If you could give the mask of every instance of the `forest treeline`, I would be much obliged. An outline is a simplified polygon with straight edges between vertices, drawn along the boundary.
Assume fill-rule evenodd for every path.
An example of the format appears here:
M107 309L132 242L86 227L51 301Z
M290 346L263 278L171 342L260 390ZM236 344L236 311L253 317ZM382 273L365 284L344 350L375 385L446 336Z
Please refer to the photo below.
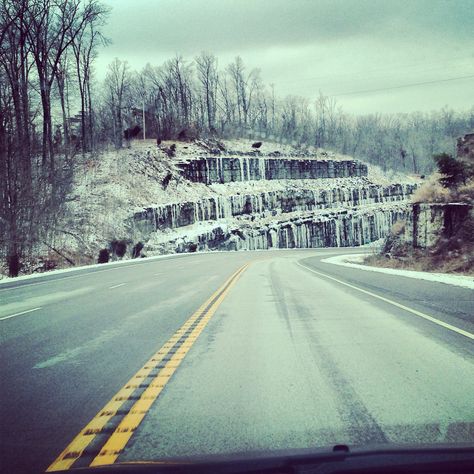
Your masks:
M474 128L474 108L467 97L465 111L455 111L447 107L428 113L417 112L401 114L380 113L357 116L344 112L335 99L319 92L317 99L313 100L298 96L279 97L273 84L265 84L258 69L249 70L240 57L220 69L216 55L204 52L192 60L177 56L158 66L147 65L140 71L132 71L126 62L116 59L109 66L98 113L98 130L102 143L113 136L115 145L121 146L120 124L130 126L143 124L142 109L144 107L147 136L174 140L184 131L190 137L209 134L221 137L260 137L292 144L321 147L357 157L386 169L422 174L434 170L433 154L442 152L455 153L456 138Z
M334 98L319 94L316 100L295 96L280 97L274 85L264 83L259 69L249 69L239 56L228 65L220 65L215 55L204 52L194 58L173 57L161 65L147 65L140 71L133 71L125 60L116 59L108 66L104 80L98 80L95 65L100 49L109 43L102 31L110 11L100 0L0 0L0 176L1 192L0 223L1 253L7 260L11 275L19 272L21 257L39 243L51 246L53 236L58 230L58 218L71 186L75 161L79 154L92 153L100 159L98 152L106 146L123 147L125 139L124 129L145 128L147 138L174 139L206 136L225 137L255 136L296 145L321 147L364 159L383 168L418 173L427 173L433 169L432 156L437 153L455 151L455 138L474 128L474 108L466 103L466 111L455 111L448 108L429 113L351 115L343 111Z

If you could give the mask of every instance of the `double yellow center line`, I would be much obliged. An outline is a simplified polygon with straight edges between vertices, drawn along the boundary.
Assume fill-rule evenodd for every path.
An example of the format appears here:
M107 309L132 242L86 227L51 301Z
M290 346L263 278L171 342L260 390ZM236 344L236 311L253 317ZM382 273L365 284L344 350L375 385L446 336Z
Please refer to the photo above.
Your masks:
M81 431L48 468L47 472L66 470L70 469L76 462L81 463L86 460L90 466L96 466L113 464L121 453L150 408L162 391L188 352L233 286L248 266L248 263L237 270L174 334L144 365L112 398L99 412ZM114 427L113 419L122 414L121 421ZM135 401L127 411L124 407ZM100 443L103 436L107 436L104 442ZM88 450L92 444L96 447ZM101 447L97 448L98 443Z

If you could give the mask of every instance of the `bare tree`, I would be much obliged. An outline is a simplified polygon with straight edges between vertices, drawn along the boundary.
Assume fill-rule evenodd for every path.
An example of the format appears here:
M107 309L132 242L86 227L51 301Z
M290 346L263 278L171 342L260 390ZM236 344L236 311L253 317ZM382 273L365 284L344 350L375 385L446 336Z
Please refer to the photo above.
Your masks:
M0 208L0 251L6 258L11 276L18 274L22 258L39 242L47 243L53 223L57 218L72 179L71 162L63 161L59 167L55 161L55 147L53 136L52 103L54 99L53 84L57 85L60 103L63 113L63 133L67 133L67 87L67 52L78 32L101 13L100 3L95 0L0 0L0 185L2 196ZM38 125L42 125L41 144L35 131ZM39 155L43 158L39 161L35 158ZM39 101L40 109L34 105Z
M66 50L83 30L85 26L94 21L103 11L101 4L96 0L88 0L85 4L80 0L63 0L59 1L47 0L25 0L26 10L23 19L31 51L36 67L39 84L42 108L43 130L43 139L42 152L43 162L49 161L51 179L54 181L55 165L54 159L53 132L51 109L51 89L60 64Z
M210 132L215 128L215 123L217 103L218 71L217 73L217 58L210 53L202 52L195 60L197 66L198 80L201 85L203 98L204 98L207 121L207 127Z
M113 140L116 148L121 148L123 143L123 110L126 94L130 85L130 75L128 63L126 61L122 62L116 57L113 62L108 67L108 72L105 80L105 84L107 91L108 100L113 119Z
M230 87L228 79L228 72L226 71L219 75L218 86L220 100L218 100L217 105L218 109L221 111L220 128L222 134L227 127L235 124L236 110L237 106L236 101L234 97L230 91Z
M67 53L65 53L63 58L61 59L55 72L55 76L56 82L60 103L62 113L63 131L63 137L64 141L63 152L67 154L69 153L68 146L70 141L70 137L68 119L70 113L68 103L67 91L70 73L69 62Z
M107 44L108 40L103 36L98 27L102 25L108 12L106 8L99 4L96 7L96 14L90 18L88 22L83 24L83 28L79 30L72 40L71 44L73 52L81 105L80 113L81 117L81 146L83 152L90 151L93 145L93 116L92 105L91 82L93 60L96 58L98 46Z

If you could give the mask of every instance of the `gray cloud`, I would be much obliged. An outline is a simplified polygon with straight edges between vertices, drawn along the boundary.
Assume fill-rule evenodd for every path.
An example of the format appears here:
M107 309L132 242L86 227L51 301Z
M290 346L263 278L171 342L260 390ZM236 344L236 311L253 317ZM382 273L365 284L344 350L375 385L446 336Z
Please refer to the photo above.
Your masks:
M261 67L265 82L274 82L282 94L294 93L314 97L320 89L329 94L389 87L393 85L437 79L474 72L474 41L473 37L474 11L472 0L364 0L106 0L113 9L105 33L113 40L113 45L102 51L99 60L99 69L116 56L129 61L134 68L140 68L148 62L158 64L176 53L191 58L203 50L215 52L223 65L239 53L250 67ZM453 87L439 85L438 90L447 90L446 97L438 92L431 108L438 106L442 99L449 104L451 95L453 107L459 105L460 93L452 94ZM361 110L361 99L340 96L344 104L356 104ZM393 108L393 95L403 97L404 93L401 89L396 94L391 92L387 102ZM468 85L461 82L457 86L465 91ZM378 99L381 108L383 101L379 93ZM410 101L400 101L411 108Z
M326 0L203 0L114 0L111 4L113 11L110 31L117 46L129 52L144 46L143 41L149 41L149 45L164 51L173 51L177 49L184 54L192 54L201 49L211 49L217 53L238 47L242 50L280 45L294 45L311 43L317 41L335 41L360 36L383 37L387 35L403 37L417 35L421 31L430 36L472 37L474 18L472 1L426 1L400 0L396 1Z

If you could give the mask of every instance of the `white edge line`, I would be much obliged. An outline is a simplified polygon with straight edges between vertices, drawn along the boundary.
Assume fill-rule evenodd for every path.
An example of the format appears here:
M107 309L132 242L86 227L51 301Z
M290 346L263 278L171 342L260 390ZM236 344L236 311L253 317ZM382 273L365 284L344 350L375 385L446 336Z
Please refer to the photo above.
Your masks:
M5 320L29 313L41 309L41 307L37 307L32 309L27 310L17 313L7 316L0 318L0 321Z
M321 259L321 262L336 265L367 271L375 272L404 277L451 285L469 289L474 289L474 278L464 275L459 275L438 273L424 272L419 271L370 266L359 263L358 259L362 256L366 256L369 254L356 254L353 253L349 254L339 255Z
M121 284L114 285L108 288L111 289L112 289L120 287L125 285L127 283L119 283Z
M335 281L341 284L383 301L404 310L409 312L434 323L445 328L455 332L468 338L474 340L474 334L451 325L426 314L381 296L371 292L345 282L310 268L297 262L296 263L300 266L316 274Z
M131 259L109 262L105 264L94 264L68 268L39 273L24 275L17 277L6 277L0 279L0 292L17 289L17 288L36 285L49 283L66 279L72 279L103 272L112 271L137 265L151 263L157 260L165 260L177 258L182 258L205 254L214 254L219 253L216 251L203 251L205 252L185 253L180 253L152 256L144 258ZM12 283L21 282L27 280L32 280L41 279L45 277L65 274L59 278L53 279L48 279L45 281L34 282L12 287L2 288L2 286ZM99 268L100 270L85 272L78 275L69 276L68 273L75 273L82 270L89 270Z
M170 259L174 257L183 257L195 255L195 253L190 254L175 254L153 257L149 257L142 259L136 259L136 263L132 260L126 260L118 262L112 262L108 264L95 265L85 266L74 268L48 272L36 275L26 275L21 277L5 279L0 281L0 292L15 290L21 288L57 282L67 279L73 279L105 272L113 271L134 266L141 263L142 264L151 263L155 260L163 258ZM22 285L4 288L1 288L3 284L18 282L22 281L22 279L32 279L39 278L44 276L53 275L61 273L67 273L74 272L78 270L86 270L92 268L103 267L106 265L115 265L114 268L105 268L101 270L92 271L70 276L66 275L62 277L34 283L26 283Z

